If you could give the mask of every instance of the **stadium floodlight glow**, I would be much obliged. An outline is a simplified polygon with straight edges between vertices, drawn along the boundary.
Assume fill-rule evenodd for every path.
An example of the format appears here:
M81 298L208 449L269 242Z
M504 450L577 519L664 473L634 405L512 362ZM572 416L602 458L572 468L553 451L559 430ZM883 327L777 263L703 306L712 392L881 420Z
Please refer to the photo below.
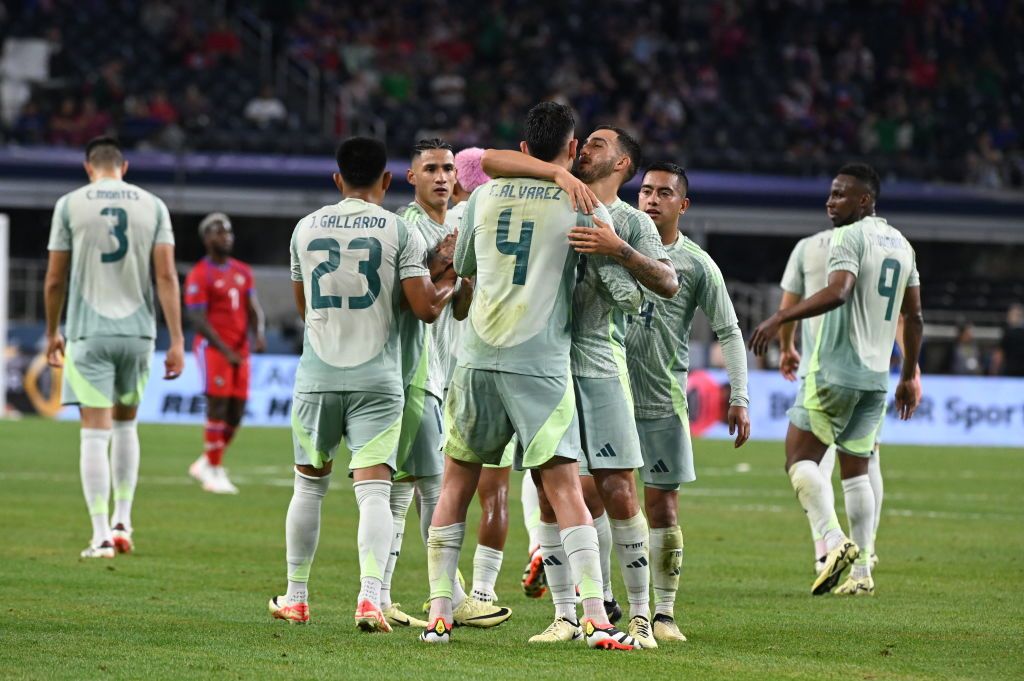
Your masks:
M6 370L6 354L8 327L9 260L9 217L5 214L0 214L0 420L6 415L6 393L7 389Z

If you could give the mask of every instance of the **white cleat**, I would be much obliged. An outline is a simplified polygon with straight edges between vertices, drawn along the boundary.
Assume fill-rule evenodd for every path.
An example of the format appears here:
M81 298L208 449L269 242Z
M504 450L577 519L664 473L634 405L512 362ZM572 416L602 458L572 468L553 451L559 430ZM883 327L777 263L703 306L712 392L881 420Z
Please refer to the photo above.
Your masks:
M553 643L573 641L582 639L583 635L582 629L578 623L574 623L563 617L558 617L541 633L533 636L529 639L529 643Z
M227 476L226 470L221 466L211 466L209 470L209 476L207 480L203 485L203 490L218 494L238 494L239 490L230 480Z
M652 628L650 620L646 617L638 615L631 618L627 627L628 634L640 644L640 647L645 649L658 647L656 639L652 632Z
M85 558L106 558L111 559L115 557L116 551L112 542L108 541L104 541L100 546L90 546L80 552L80 557Z
M191 477L202 485L205 485L209 477L211 467L205 454L201 454L198 459L189 466L188 472Z

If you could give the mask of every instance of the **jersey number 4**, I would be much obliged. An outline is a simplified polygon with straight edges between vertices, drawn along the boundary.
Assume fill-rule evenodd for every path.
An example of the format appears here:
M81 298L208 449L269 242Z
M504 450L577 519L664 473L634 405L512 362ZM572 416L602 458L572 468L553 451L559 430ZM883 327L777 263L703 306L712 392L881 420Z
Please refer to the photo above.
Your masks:
M380 293L381 285L379 270L382 260L382 248L378 239L370 237L362 237L351 240L347 246L347 250L368 250L368 257L359 261L358 270L367 280L367 291L364 295L349 297L348 307L354 310L370 308ZM343 308L342 296L322 295L320 285L320 278L337 270L341 262L341 247L337 240L330 238L319 238L310 242L307 248L309 252L328 251L328 259L317 266L313 271L311 284L312 294L311 307L315 310L327 308Z
M496 245L499 252L505 255L515 256L515 263L512 281L514 285L525 285L534 225L533 221L522 221L519 235L519 240L514 242L509 240L509 231L511 220L512 209L505 209L499 214L497 226Z
M113 263L121 260L126 256L128 249L128 240L127 236L128 222L128 217L127 213L124 209L115 207L106 207L99 213L106 218L112 218L111 234L116 238L117 246L113 251L101 254L101 262L106 263Z

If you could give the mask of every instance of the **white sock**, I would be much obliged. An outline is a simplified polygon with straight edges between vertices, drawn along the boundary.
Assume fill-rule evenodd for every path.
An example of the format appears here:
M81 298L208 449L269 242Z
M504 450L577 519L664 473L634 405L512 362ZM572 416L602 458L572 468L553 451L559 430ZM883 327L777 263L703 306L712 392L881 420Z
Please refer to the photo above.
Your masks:
M842 480L846 511L850 524L850 533L852 540L861 547L861 552L855 562L854 578L860 578L870 575L870 547L873 528L875 501L869 478L866 474Z
M521 490L521 500L525 525L528 533L529 551L535 551L540 544L539 533L539 527L541 523L539 501L537 490L531 474L528 470L523 478Z
M874 498L874 514L870 554L876 554L875 546L880 520L883 500L884 488L880 465L880 447L876 444L872 455L869 460L868 467L868 474Z
M575 594L575 583L569 561L562 543L558 525L554 523L547 523L542 521L538 528L538 537L541 548L546 581L551 593L556 612L556 617L563 617L573 622L577 622Z
M114 421L111 442L110 460L115 508L111 522L113 526L122 525L128 532L132 530L131 512L135 489L137 484L140 458L140 447L136 421Z
M418 497L418 508L421 536L424 545L426 547L433 514L439 499L442 482L442 475L421 478L417 479L414 484Z
M641 511L632 518L625 520L610 519L611 531L620 568L627 591L627 596L630 607L630 617L642 616L650 620L650 578L649 555L649 532L646 519Z
M825 494L826 502L830 507L834 507L835 503L832 483L832 479L836 458L836 447L833 445L827 449L818 466L822 476L826 483L824 490ZM815 547L815 556L816 560L823 560L827 553L824 537L818 534L812 523L811 531Z
M393 520L393 536L386 567L383 575L380 599L381 609L387 609L391 604L391 587L392 579L401 550L407 513L412 502L414 487L412 483L396 483L392 485L390 496L390 504Z
M593 519L594 526L598 536L602 579L603 600L608 601L614 600L612 585L611 556L614 544L613 535L607 512Z
M817 531L825 539L827 552L835 549L841 542L843 535L833 506L827 505L825 488L826 484L816 463L808 460L801 460L793 464L788 471L793 488L810 521Z
M579 585L584 615L599 625L608 623L607 615L604 609L599 551L597 533L592 525L581 525L566 528L559 533L571 568L573 581Z
M319 477L306 476L296 470L293 487L293 494L286 517L286 556L288 568L288 588L287 597L293 603L304 602L309 598L306 586L319 539L321 506L329 486L329 476Z
M390 499L392 484L391 480L367 480L354 483L353 486L359 511L359 523L357 533L361 588L358 601L369 600L373 605L380 607L380 592L393 538L393 518L390 505Z
M459 557L465 534L465 522L446 526L430 528L427 547L431 605L429 617L430 623L439 617L449 623L453 621L452 613L454 588L457 584L456 574L458 567Z
M475 552L473 564L474 568L473 575L473 596L481 600L494 601L497 597L494 588L503 561L503 551L478 544Z
M93 528L91 546L98 546L105 542L113 542L109 520L109 501L111 485L110 478L110 465L108 457L108 447L111 436L111 430L82 428L80 432L80 472L83 490Z
M656 613L674 617L674 605L680 581L684 542L682 530L679 526L664 528L650 528L650 546L651 574L654 591Z

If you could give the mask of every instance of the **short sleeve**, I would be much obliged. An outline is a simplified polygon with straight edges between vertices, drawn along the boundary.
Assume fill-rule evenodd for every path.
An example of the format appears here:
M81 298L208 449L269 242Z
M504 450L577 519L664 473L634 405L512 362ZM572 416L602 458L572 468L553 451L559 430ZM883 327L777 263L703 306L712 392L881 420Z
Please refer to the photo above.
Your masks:
M475 232L476 222L475 215L476 209L475 205L478 194L486 185L482 185L471 194L461 220L461 223L457 237L453 264L456 271L461 277L468 277L476 274L477 264L475 254Z
M51 227L48 245L48 250L53 251L70 251L72 247L72 238L70 228L68 212L68 196L63 196L58 201L55 206L51 222Z
M781 288L785 291L803 297L805 294L805 281L803 263L804 255L807 239L802 239L797 244L791 253L787 262L781 282Z
M662 243L659 232L649 216L642 213L633 214L635 219L631 220L632 226L626 239L627 243L638 252L643 255L656 260L668 260L669 256Z
M410 229L405 222L398 219L399 238L398 269L399 279L405 279L428 276L430 273L426 266L426 257L427 251L425 242L418 229Z
M856 275L858 274L864 249L863 233L859 230L845 227L836 230L830 244L827 270L828 274L837 271L848 271Z
M155 244L167 244L174 245L175 242L172 225L168 210L165 203L161 199L154 197L156 205L156 218L157 222Z
M709 323L716 335L724 329L738 325L738 320L721 272L717 265L706 255L697 259L702 271L699 277L697 289L697 303L708 319Z
M185 282L185 306L191 309L203 308L207 306L208 302L208 293L205 278L203 275L203 269L198 265L189 272Z
M292 237L290 244L290 276L292 281L301 282L303 279L301 268L301 264L297 250L296 241L296 234L294 231Z
M917 266L916 265L916 252L912 250L912 254L911 271L908 280L907 287L920 287L920 278Z

